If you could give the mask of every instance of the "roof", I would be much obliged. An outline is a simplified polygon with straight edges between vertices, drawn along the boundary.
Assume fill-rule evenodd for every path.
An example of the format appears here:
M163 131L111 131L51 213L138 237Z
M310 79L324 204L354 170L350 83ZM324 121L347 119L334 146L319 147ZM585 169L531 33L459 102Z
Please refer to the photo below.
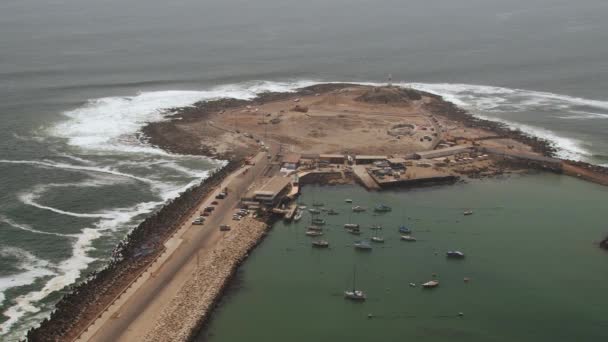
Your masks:
M319 155L319 158L324 159L341 158L345 158L345 155L341 154L323 154Z
M383 160L387 158L387 156L386 155L382 156L376 155L358 155L354 158L357 160L364 160L368 159L372 160Z
M391 164L401 164L406 162L407 161L403 158L391 158L386 160Z
M254 193L257 195L265 195L269 196L278 194L280 192L287 186L291 183L291 177L286 177L276 176L271 179L259 189Z
M289 153L283 157L282 162L285 163L296 164L300 162L301 156L300 154L293 153Z

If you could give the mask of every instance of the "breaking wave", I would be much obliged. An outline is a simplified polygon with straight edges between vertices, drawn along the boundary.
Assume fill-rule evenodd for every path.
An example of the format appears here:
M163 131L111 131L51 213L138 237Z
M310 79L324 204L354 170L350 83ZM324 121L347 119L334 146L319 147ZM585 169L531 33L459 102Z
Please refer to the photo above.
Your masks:
M50 128L49 133L54 136L67 139L69 145L87 150L118 153L145 153L167 155L164 151L141 143L136 139L135 135L146 123L164 120L171 108L190 106L200 101L224 98L250 99L262 92L273 91L282 92L295 90L316 83L311 81L287 82L269 82L262 81L237 84L225 85L202 91L166 91L144 92L134 96L120 97L109 97L91 100L84 106L64 113L67 119Z
M602 101L545 92L489 86L462 84L445 84L403 83L402 85L440 95L446 100L466 109L473 115L483 119L499 122L530 135L545 139L554 145L558 149L557 156L564 159L583 160L593 162L590 158L593 153L584 141L569 134L555 131L547 127L540 127L518 121L497 116L503 114L522 113L541 113L551 119L564 120L599 120L608 119L608 114L603 113L608 109L608 101Z

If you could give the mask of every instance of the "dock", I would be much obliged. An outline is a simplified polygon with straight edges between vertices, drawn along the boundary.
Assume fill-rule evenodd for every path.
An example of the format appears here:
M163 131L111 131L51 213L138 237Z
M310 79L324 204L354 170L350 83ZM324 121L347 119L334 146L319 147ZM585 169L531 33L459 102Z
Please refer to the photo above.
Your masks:
M380 187L376 181L372 178L368 172L367 168L363 165L356 165L354 166L353 167L353 173L356 179L363 184L366 189L371 190L378 190L381 188Z

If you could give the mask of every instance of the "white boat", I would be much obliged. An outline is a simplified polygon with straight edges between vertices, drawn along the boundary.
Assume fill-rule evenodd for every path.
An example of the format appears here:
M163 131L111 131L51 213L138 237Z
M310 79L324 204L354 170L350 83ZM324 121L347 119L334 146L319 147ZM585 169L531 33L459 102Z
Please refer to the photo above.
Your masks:
M302 212L301 210L297 210L295 216L294 214L293 220L297 222L298 221L302 218Z
M371 238L372 243L373 242L380 243L384 243L384 239L382 237L374 236Z
M309 225L307 228L308 231L321 231L323 230L322 227L315 225Z
M416 238L411 236L412 235L401 235L401 240L402 240L410 242L415 242L416 240Z
M471 210L467 210L463 212L463 215L468 216L473 214L473 211Z
M354 201L351 199L345 199L345 202L347 203L351 203Z
M353 212L362 212L366 211L366 208L359 206L353 206L352 209Z
M298 207L298 209L303 210L304 210L308 207L304 205L302 205Z
M347 229L352 229L357 228L357 229L359 228L359 224L350 223L346 223L345 225L344 223L344 228Z
M353 235L360 235L361 233L359 229L357 228L349 228L351 229L347 229L347 232Z
M365 250L367 251L372 250L372 247L368 241L356 241L353 245L355 249L361 250Z
M380 230L383 228L381 227L383 226L379 225L375 224L377 225L372 225L370 228L370 229L375 230Z
M308 236L312 236L313 237L318 236L322 236L323 234L323 232L319 231L309 231L311 230L305 232L307 233L304 233Z
M344 291L344 295L345 299L347 299L355 301L365 301L366 297L365 293L361 290L357 290L356 287L356 269L354 266L353 271L353 283L352 290L350 290Z
M316 240L312 242L312 246L318 248L325 248L329 247L329 242L325 240Z
M422 284L422 287L425 288L434 288L438 286L439 284L440 283L436 280L432 280Z

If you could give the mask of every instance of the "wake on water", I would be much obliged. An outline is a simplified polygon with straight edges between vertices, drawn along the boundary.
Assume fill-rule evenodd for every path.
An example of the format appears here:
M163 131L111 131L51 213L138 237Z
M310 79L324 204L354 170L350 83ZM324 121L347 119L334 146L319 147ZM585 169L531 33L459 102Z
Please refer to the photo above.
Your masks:
M57 147L56 157L70 162L51 160L0 160L0 163L55 169L67 172L82 172L93 178L83 183L43 184L18 196L23 204L60 215L98 219L94 226L83 228L79 234L63 234L43 231L0 215L0 222L24 233L52 235L73 240L71 257L57 264L38 259L28 251L7 247L0 250L0 255L9 255L19 258L21 273L0 279L0 304L7 300L4 294L7 289L28 285L38 279L48 279L41 288L10 300L11 305L2 313L9 318L2 326L4 337L18 336L37 322L24 322L27 317L41 310L37 303L51 294L78 280L81 274L94 259L87 254L92 248L92 242L105 234L113 234L120 226L133 225L133 218L150 212L207 176L210 170L197 170L181 164L201 157L175 155L137 141L136 135L145 123L164 120L168 109L193 105L197 102L223 98L250 99L263 92L288 92L320 82L306 80L294 82L253 82L220 86L205 91L164 91L146 92L126 97L109 97L92 100L81 107L64 113L67 119L47 129L48 136L64 139L70 147L96 157L103 157L106 162L102 164L85 156L63 152ZM495 113L545 111L549 108L558 111L564 120L595 120L608 119L608 102L541 92L475 85L452 84L401 83L400 85L435 93L482 118L501 122L513 128L551 141L559 150L559 156L572 159L584 159L592 154L575 139L559 135L548 129L495 117ZM75 186L105 186L122 182L138 182L156 192L160 200L138 204L125 208L113 208L93 213L80 213L41 204L36 201L42 193L55 188ZM152 173L160 168L191 178L190 182L178 184L162 180L162 176L141 176L118 170L129 166L145 167ZM135 160L113 157L127 155L148 158ZM221 166L224 162L214 161L215 168Z

